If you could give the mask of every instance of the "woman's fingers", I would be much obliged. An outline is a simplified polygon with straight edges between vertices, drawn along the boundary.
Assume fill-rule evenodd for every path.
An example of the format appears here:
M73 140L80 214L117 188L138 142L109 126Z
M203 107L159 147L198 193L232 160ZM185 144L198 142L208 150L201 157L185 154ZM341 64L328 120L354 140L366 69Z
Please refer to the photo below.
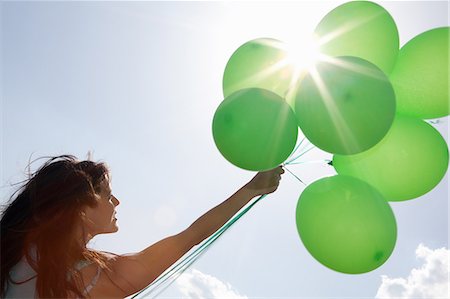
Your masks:
M253 190L254 190L259 194L265 194L272 193L277 190L281 180L281 176L284 172L284 169L280 166L270 170L257 173L253 179L249 183L248 187Z

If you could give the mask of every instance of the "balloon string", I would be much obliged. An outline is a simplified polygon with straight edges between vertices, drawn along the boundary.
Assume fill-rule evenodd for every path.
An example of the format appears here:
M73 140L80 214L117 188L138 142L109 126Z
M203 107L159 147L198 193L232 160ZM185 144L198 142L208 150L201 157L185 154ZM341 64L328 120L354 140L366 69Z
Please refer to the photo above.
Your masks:
M321 163L330 164L331 160L326 159L324 160L307 161L292 162L288 164L290 165L307 164L317 163L319 164Z
M306 138L304 137L300 142L300 143L296 145L296 146L292 152L287 159L288 159L294 155L302 144Z
M443 122L442 119L436 119L432 120L429 120L425 121L431 124L439 124Z
M232 225L240 218L252 208L258 201L265 196L262 196L256 200L237 216L235 217L229 222L216 234L212 237L207 240L202 246L203 248L196 253L190 259L189 256L181 269L177 271L176 276L168 277L165 281L171 278L173 279L166 284L164 288L153 297L154 298L168 287L188 268L208 249L210 245L214 242ZM163 282L158 286L160 286L165 282Z
M293 162L304 155L308 152L315 148L315 147L313 144L311 147L305 150L304 148L299 155L294 158L290 159L289 161L284 163L285 164L289 164Z
M200 244L194 251L170 268L162 275L146 287L131 297L131 299L135 298L147 290L148 292L143 295L148 295L159 287L170 278L173 278L176 274L176 276L163 290L165 289L180 275L193 263L197 260L199 256L205 252L214 241L218 238L230 227L239 219L246 213L258 202L266 196L266 193L258 198L250 204L239 213L230 220L217 231L207 239ZM152 290L148 290L154 286L155 286Z
M304 185L306 186L306 184L296 175L286 167L283 168L285 169L291 174L300 182Z

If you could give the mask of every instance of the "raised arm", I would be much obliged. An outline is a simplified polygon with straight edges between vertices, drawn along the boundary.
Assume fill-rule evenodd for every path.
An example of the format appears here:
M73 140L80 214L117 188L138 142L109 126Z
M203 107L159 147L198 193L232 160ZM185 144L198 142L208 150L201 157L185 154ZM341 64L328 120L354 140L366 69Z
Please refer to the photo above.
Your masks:
M243 207L252 199L257 196L274 192L278 187L281 175L285 171L280 167L270 171L258 173L254 178L235 193L229 198L200 217L186 230L191 247L200 243L207 238L225 224L229 220Z
M200 217L185 230L178 234L164 239L152 245L137 253L120 256L114 259L112 263L111 271L108 276L112 283L116 284L116 289L120 292L122 292L121 296L128 296L137 292L148 285L192 248L194 246L200 243L220 228L234 215L253 198L260 195L274 192L278 187L281 176L284 171L280 166L272 170L264 172L260 172L249 182L241 188L229 198Z

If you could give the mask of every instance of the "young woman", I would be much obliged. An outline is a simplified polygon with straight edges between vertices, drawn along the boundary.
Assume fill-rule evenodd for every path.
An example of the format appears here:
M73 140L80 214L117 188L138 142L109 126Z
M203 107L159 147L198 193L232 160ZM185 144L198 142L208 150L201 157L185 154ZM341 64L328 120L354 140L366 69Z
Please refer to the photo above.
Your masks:
M123 298L139 291L148 285L194 246L201 242L217 230L254 197L273 192L277 189L284 170L280 167L258 174L228 199L203 215L185 230L177 234L166 238L136 253L120 255L97 251L86 247L90 239L99 234L116 232L118 228L116 224L115 209L120 202L111 192L108 169L105 164L88 161L79 161L73 156L66 155L51 158L36 171L11 198L12 200L3 212L0 222L1 230L1 281L0 296L10 298Z

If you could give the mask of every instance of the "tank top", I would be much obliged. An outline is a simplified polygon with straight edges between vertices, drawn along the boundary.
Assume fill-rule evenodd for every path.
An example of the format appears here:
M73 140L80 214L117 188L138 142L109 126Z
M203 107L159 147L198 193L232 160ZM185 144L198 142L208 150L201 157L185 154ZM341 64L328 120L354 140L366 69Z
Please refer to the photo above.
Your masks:
M24 255L19 262L11 269L10 274L10 280L8 280L6 294L5 298L37 298L36 287L36 280L37 274L28 262ZM97 270L96 274L92 280L85 288L82 295L86 296L89 292L95 285L97 282L101 272L101 268L97 266ZM79 270L91 264L92 262L83 260L78 262L74 267ZM36 258L35 250L30 250L31 257Z

